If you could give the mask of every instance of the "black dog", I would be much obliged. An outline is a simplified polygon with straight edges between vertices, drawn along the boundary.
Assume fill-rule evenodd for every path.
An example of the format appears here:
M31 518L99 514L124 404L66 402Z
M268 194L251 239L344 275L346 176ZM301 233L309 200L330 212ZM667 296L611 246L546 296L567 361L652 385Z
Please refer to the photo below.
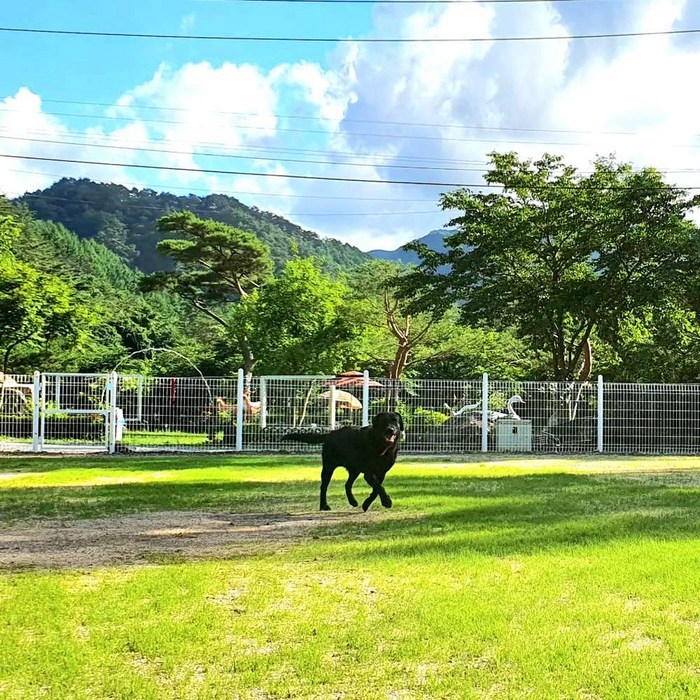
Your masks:
M372 487L372 491L361 507L366 511L378 496L386 509L392 507L392 501L383 486L385 476L395 463L404 429L403 421L401 415L395 412L378 413L373 419L372 425L361 428L353 427L344 427L325 434L293 433L283 436L282 440L301 442L311 444L323 444L320 501L320 510L330 510L327 500L327 490L335 469L339 466L344 466L350 474L344 488L349 502L354 507L359 505L352 492L352 486L360 474L364 474L365 481Z

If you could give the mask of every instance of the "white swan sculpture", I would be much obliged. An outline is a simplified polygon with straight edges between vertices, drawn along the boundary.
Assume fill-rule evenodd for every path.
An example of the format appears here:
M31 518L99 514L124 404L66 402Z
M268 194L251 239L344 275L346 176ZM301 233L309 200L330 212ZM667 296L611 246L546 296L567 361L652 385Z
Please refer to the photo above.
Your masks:
M514 408L514 404L524 404L525 402L519 394L509 397L506 408L507 412L492 410L488 410L488 421L494 421L503 419L522 420L516 412ZM474 404L466 405L456 411L452 411L448 404L444 406L451 411L452 417L456 417L461 415L466 412L475 412L481 405L481 401Z

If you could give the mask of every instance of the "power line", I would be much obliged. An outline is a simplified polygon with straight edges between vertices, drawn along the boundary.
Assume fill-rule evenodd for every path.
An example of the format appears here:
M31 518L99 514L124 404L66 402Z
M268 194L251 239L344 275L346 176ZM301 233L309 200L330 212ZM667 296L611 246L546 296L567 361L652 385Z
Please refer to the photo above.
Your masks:
M470 143L481 143L496 144L509 143L521 145L539 145L589 147L596 144L586 142L519 140L511 139L506 140L456 137L419 134L400 134L357 132L351 132L346 135L356 137L371 138ZM233 124L232 126L243 129L258 131L273 131L278 132L329 135L328 130L316 129L307 129L280 127L270 127L242 124ZM138 121L150 124L182 125L188 123L181 120L169 120L138 117ZM46 111L43 115L89 119L95 119L95 115ZM133 117L106 115L101 115L97 118L104 120L127 121L134 119ZM22 112L19 110L0 106L0 112ZM679 144L674 147L697 148L698 144ZM633 135L644 135L642 134L629 134Z
M608 39L699 34L700 28L639 32L597 33L586 34L530 36L442 38L433 37L421 38L397 37L393 38L365 37L361 38L341 37L288 37L217 35L194 35L93 31L64 30L9 27L0 27L0 32L42 35L115 38L186 40L215 41L307 43L384 43L393 44L416 43L466 43L489 42L512 42L591 39Z
M278 157L278 153L298 153L318 155L324 157L362 156L362 154L345 151L305 149L286 147L281 148L248 146L232 149L220 143L188 142L150 136L147 140L136 139L127 141L136 144L159 142L166 144L175 144L182 143L191 147L187 151L178 151L142 147L137 145L125 146L123 139L103 135L99 136L100 140L113 142L120 145L104 144L86 141L77 142L14 136L3 136L1 132L12 130L0 128L0 139L26 141L30 142L80 146L87 148L97 147L114 149L210 157L226 157L250 160L264 160L329 165L343 165L363 167L392 168L426 170L440 170L458 172L471 172L483 174L493 166L487 161L452 159L433 157L405 156L390 154L367 154L368 158L382 158L390 162L339 162L328 160L309 160ZM655 167L653 168L664 175L700 173L700 168ZM479 167L451 167L416 165L401 165L403 161L414 161L432 163L452 163L457 164L470 163ZM209 153L198 150L203 147L221 147L227 150L221 153ZM88 135L81 132L67 130L61 133L85 139ZM55 131L36 129L24 133L53 135ZM589 170L578 170L579 174L586 175L594 172ZM698 145L688 144L677 147L692 148ZM258 192L244 193L240 193L268 196Z
M399 154L387 153L365 153L349 151L308 149L283 146L258 146L248 145L232 148L221 142L191 141L185 141L155 136L148 136L147 140L128 138L131 143L146 143L157 142L167 144L184 144L194 149L203 148L224 148L233 155L242 152L248 152L259 153L259 159L271 159L276 156L262 155L266 153L300 153L310 155L338 157L358 157L377 158L411 162L467 164L482 166L476 171L481 172L488 166L488 162L484 160L458 159L451 158L416 156L403 156ZM57 131L48 129L28 129L22 133L54 136ZM67 130L61 130L61 134L83 138L90 136L84 132ZM106 135L99 135L101 140L123 143L123 139ZM6 127L0 127L0 132L14 134L14 130Z
M639 135L641 132L625 131L604 131L538 128L524 127L489 126L466 124L454 124L398 121L394 120L374 120L343 117L341 122L346 123L377 124L396 126L410 126L432 128L441 128L492 131L503 131L572 134L630 136ZM111 103L48 99L42 98L42 103L61 104L143 110L150 110L191 113L198 114L198 110L189 108L152 105L137 105L133 104L123 105ZM328 121L335 122L340 120L329 117L310 115L301 115L272 113L265 115L258 112L231 111L225 110L207 110L207 114L215 114L237 116L269 116L280 119L322 121ZM146 121L138 117L109 117L119 119L137 118ZM97 115L84 115L93 118ZM237 2L241 0L231 0Z
M159 166L155 165L120 163L86 160L44 157L15 154L0 153L0 157L24 160L116 167L145 169L150 170L215 174L252 176L320 181L365 183L378 184L413 185L443 187L469 187L480 188L487 185L470 185L463 183L449 183L421 181L380 180L365 178L355 178L274 173L270 173L175 166Z
M481 189L492 188L501 189L503 184L477 183L479 184L423 181L407 181L386 179L382 180L363 178L357 178L257 172L188 167L180 166L164 166L129 163L121 163L75 159L33 156L28 155L0 153L0 158L88 165L142 169L162 171L185 172L263 177L268 177L280 179L295 179L312 181L349 182L372 184L385 184L415 186ZM658 186L641 188L646 190L657 189L666 189L678 191L700 190L700 186L679 187L667 184L662 184ZM586 185L588 190L634 190L640 188L631 186L620 185L608 186L596 186ZM546 183L541 187L555 187L559 189L579 189L578 183L568 186Z
M222 195L237 196L242 195L264 197L300 199L338 200L349 201L362 201L404 203L436 203L434 198L429 199L384 197L363 197L322 195L304 194L276 193L233 190L218 190L214 193L211 188L191 187L168 185L168 190L177 190L189 193L200 192L213 196ZM151 189L155 191L158 188L138 182L120 179L119 183L113 183L124 186L130 186L137 189ZM36 171L20 169L5 169L4 172L54 177L58 176L42 171ZM156 196L172 193L161 190Z
M0 133L0 140L20 141L34 143L43 143L57 145L76 146L90 148L102 148L150 153L160 153L168 155L181 155L226 158L249 160L269 160L282 163L293 163L337 166L383 168L410 170L417 170L485 173L489 166L479 168L475 167L449 167L426 165L407 165L388 162L384 163L338 161L328 160L313 160L273 156L265 157L259 154L247 155L232 153L220 153L203 151L195 149L185 150L174 150L137 146L105 144L92 142L34 138L15 136L5 136ZM699 168L673 169L655 169L665 174L686 174L699 172ZM583 174L587 174L591 171L579 171Z
M31 138L16 136L6 136L0 135L0 139L7 140L73 146L81 146L91 148L102 148L173 155L185 155L192 156L245 159L249 160L254 159L261 160L260 156L246 156L209 152L159 149L147 147L136 147L124 145L119 145ZM302 159L274 157L270 159L279 162L310 164L317 164L335 166L389 168L415 170L459 171L482 172L475 168L443 167L420 165L385 164Z
M333 212L313 213L301 212L285 213L284 215L273 212L262 212L285 218L290 217L343 217L348 216L352 217L373 216L395 216L412 215L439 214L440 210L436 208L432 210L426 210L416 211L406 210L398 212ZM70 197L64 197L42 193L26 193L20 198L42 199L87 204L94 206L94 201ZM140 205L129 203L128 209L162 211L164 208L147 205ZM188 206L187 209L194 212L211 213L209 210Z
M448 168L457 171L484 173L493 166L489 161L480 160L417 156L406 156L390 153L373 153L365 154L351 151L307 149L291 147L259 146L248 145L232 148L221 142L184 141L155 136L150 136L146 139L127 139L128 142L138 144L149 144L153 142L168 144L183 144L190 147L188 154L201 155L200 148L223 148L226 152L221 154L236 158L243 158L259 160L278 160L277 154L299 153L326 157L361 157L385 159L392 162L369 162L366 164L378 167L392 167L393 162L447 163L461 165L470 164L476 167ZM668 167L654 167L662 174L681 174L698 173L700 169L693 167L682 168ZM31 129L22 133L53 136L55 131L47 129ZM83 138L89 137L86 132L62 130L61 134ZM106 135L99 135L100 140L122 144L124 139ZM83 141L78 144L88 147L98 144ZM0 127L0 133L5 132L14 133L12 129ZM591 174L590 170L578 170L581 175ZM693 144L677 146L687 148L698 146ZM137 145L132 150L140 150ZM255 192L243 194L263 194ZM43 174L31 172L27 174ZM533 141L533 145L539 144Z

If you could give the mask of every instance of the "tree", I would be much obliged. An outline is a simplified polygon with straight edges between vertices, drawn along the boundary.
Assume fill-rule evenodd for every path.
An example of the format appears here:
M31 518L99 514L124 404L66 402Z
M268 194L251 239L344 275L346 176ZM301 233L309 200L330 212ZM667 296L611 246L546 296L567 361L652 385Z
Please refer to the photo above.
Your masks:
M138 251L135 245L129 242L129 232L128 228L120 219L113 215L106 215L104 223L95 237L94 240L110 249L124 261L128 264L133 264L138 255Z
M19 224L10 216L1 216L0 221L0 350L2 354L2 372L7 373L10 358L14 350L22 344L47 343L58 338L68 338L77 344L83 339L90 321L89 315L79 302L74 288L56 276L42 273L31 266L16 259L12 249L21 232Z
M287 374L330 374L347 369L345 363L353 340L359 331L344 312L349 291L343 282L334 280L321 270L317 260L298 258L287 262L282 272L243 302L240 318L244 316L250 342L259 358L258 365L263 372Z
M162 233L177 234L179 238L164 239L158 243L158 251L167 255L175 262L175 270L168 272L158 272L144 279L142 287L147 290L166 289L174 292L186 299L199 311L220 325L235 338L243 359L243 366L248 382L257 361L240 314L230 313L226 306L240 303L271 277L272 265L268 247L254 235L215 221L199 219L190 212L179 212L160 218L157 229Z
M353 290L355 323L363 329L363 341L358 364L375 367L376 371L392 379L401 379L405 373L421 363L446 357L452 353L451 340L458 331L453 318L448 316L438 320L425 313L409 313L406 304L396 297L390 285L399 273L400 267L390 261L374 260L353 271L349 282Z
M396 282L399 296L411 302L409 308L439 314L458 302L463 323L498 328L512 327L536 349L549 353L551 375L558 379L589 379L592 365L591 342L596 333L610 342L619 336L623 320L673 298L681 302L697 259L697 229L685 216L698 202L679 189L668 186L657 171L649 168L638 171L609 159L596 160L592 174L585 176L556 156L546 155L536 161L522 160L515 153L491 154L491 168L484 177L489 185L502 185L501 193L474 193L464 188L442 196L442 209L463 212L449 223L459 230L445 239L447 251L441 254L416 243L406 246L420 255L421 264Z

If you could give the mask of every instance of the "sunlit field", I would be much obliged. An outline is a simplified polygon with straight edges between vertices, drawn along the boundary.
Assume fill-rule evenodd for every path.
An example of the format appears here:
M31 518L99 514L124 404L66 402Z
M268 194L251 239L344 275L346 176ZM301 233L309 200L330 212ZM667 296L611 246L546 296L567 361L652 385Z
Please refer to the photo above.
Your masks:
M386 480L395 507L385 511L377 502L367 514L346 504L341 469L330 488L331 513L318 513L318 456L160 456L145 457L5 458L0 461L0 692L2 699L50 698L387 699L431 698L656 699L700 697L700 458L469 459L466 463L403 459ZM359 480L354 489L361 501L369 488Z

